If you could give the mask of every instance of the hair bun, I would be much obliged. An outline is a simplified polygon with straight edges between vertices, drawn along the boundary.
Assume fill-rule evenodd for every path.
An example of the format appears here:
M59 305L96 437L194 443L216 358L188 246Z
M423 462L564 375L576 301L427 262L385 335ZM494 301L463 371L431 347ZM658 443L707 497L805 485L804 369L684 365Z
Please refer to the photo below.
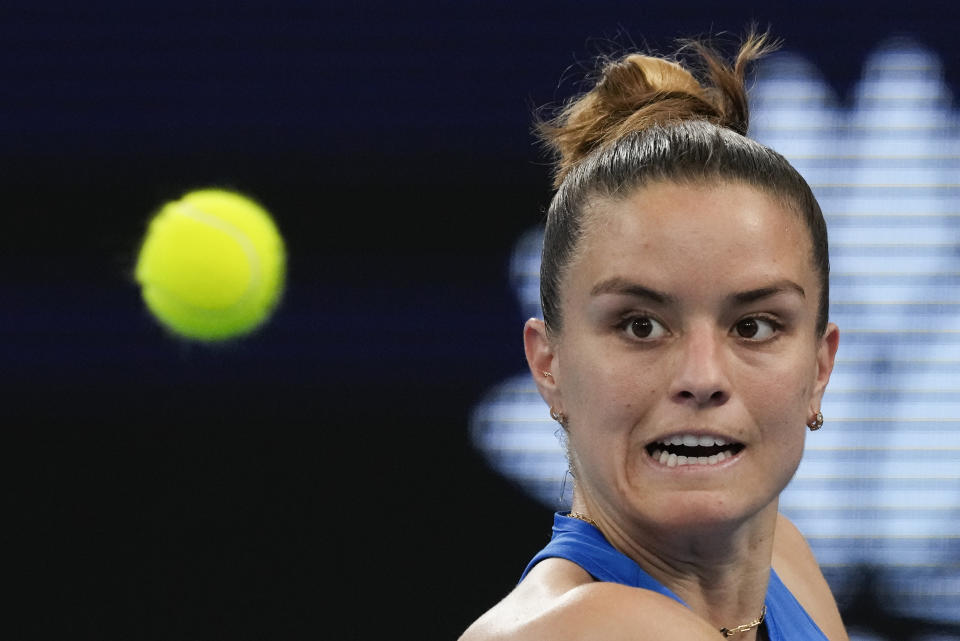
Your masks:
M674 60L635 53L607 63L601 70L599 79L591 90L571 100L554 119L538 123L539 136L557 156L554 183L557 187L572 167L595 150L631 133L657 125L693 119L703 119L746 136L749 120L745 75L747 65L777 47L768 43L768 35L750 32L742 44L733 64L729 64L709 45L700 41L687 41L679 52L692 51L704 66L703 82L689 68Z

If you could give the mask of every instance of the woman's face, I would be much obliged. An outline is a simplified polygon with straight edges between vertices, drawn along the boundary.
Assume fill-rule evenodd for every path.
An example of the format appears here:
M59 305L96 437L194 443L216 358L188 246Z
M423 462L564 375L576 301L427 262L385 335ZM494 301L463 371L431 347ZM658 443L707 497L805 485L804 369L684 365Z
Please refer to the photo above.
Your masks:
M773 504L800 462L807 423L818 409L833 363L839 333L831 323L823 337L816 336L819 280L811 261L810 236L799 216L753 187L734 183L677 184L663 181L641 188L624 200L595 202L588 215L587 232L561 287L562 332L548 338L540 321L529 322L525 334L528 358L547 403L565 414L578 492L590 509L611 517L670 527L738 522Z

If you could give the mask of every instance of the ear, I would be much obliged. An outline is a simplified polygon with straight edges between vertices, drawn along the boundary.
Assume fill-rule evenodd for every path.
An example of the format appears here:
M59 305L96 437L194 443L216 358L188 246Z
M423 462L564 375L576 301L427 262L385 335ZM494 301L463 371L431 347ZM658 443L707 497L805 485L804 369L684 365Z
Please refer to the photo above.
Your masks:
M548 337L544 321L536 318L531 318L525 323L523 336L526 358L533 379L536 384L541 396L549 406L554 407L560 400L558 381L559 374L555 371L557 360L553 344Z
M839 328L833 323L829 323L823 336L820 340L817 353L817 374L814 383L809 412L811 416L821 409L822 398L834 366L836 354L839 342Z

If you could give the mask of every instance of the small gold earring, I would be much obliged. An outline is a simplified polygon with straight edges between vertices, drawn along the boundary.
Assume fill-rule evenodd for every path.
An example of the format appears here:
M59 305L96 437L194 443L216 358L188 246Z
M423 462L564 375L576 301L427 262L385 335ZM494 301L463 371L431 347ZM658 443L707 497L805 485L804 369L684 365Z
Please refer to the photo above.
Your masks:
M557 422L565 428L566 427L567 417L563 412L557 412L552 406L550 409L550 414L551 418Z
M542 371L543 376L552 378L553 376L551 372L547 371Z
M814 417L807 423L807 427L812 431L816 431L822 428L824 423L824 419L823 415L821 411L817 411Z

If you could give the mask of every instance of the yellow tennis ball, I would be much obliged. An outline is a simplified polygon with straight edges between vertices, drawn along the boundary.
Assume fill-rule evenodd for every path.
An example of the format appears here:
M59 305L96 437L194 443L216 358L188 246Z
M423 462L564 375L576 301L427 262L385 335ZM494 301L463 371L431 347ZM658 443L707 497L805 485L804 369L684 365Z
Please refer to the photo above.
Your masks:
M183 337L204 341L215 341L239 337L252 331L265 322L276 307L284 287L286 258L283 240L269 213L253 200L235 192L219 189L207 189L189 192L179 200L166 203L151 221L139 252L135 275L147 307L161 324Z

